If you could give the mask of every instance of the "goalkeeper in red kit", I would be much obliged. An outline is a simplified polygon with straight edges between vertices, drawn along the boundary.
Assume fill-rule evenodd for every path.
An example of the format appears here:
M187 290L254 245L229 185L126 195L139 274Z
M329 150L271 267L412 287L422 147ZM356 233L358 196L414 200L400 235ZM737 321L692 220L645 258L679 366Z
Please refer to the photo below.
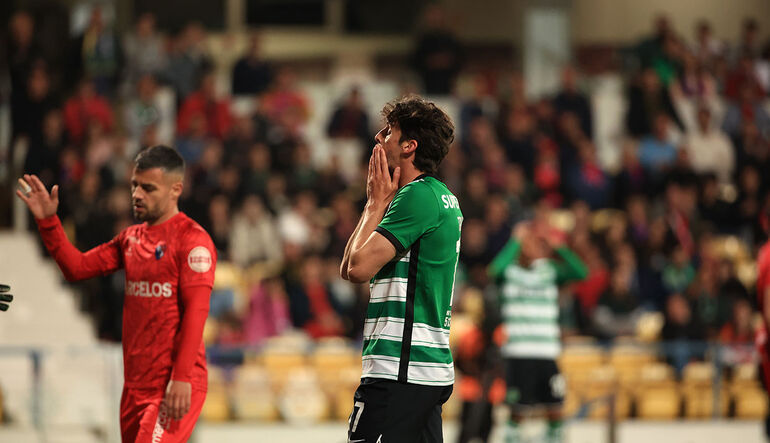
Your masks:
M58 186L53 186L50 194L35 175L25 175L16 194L26 203L34 216L46 247L57 263L68 281L77 281L111 273L123 268L126 275L122 336L124 367L124 385L120 408L120 423L123 442L184 442L190 437L205 400L207 385L207 372L202 334L208 311L215 270L216 256L212 240L205 230L178 209L178 200L183 189L184 161L174 149L164 146L155 146L138 153L131 179L132 206L135 218L143 223L126 228L110 241L83 253L70 243L57 216Z

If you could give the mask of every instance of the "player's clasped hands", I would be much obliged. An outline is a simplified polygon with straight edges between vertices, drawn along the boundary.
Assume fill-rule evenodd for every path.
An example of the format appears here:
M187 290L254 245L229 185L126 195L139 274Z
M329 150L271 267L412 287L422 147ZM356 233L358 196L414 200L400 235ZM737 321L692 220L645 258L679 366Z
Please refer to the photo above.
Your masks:
M15 194L24 201L36 219L41 219L49 217L56 214L59 202L58 195L58 185L54 185L50 194L40 179L34 175L25 174L22 178L18 179L19 187Z
M369 203L387 206L392 200L397 192L400 176L400 167L396 167L391 177L388 167L387 157L383 148L375 145L369 163L367 182L367 196Z

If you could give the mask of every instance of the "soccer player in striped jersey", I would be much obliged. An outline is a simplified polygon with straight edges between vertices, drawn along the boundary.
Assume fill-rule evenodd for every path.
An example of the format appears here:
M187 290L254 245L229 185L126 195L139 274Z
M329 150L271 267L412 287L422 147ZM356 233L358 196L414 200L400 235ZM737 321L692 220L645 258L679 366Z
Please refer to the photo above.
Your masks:
M364 328L362 381L354 396L354 406L349 421L348 442L379 443L442 442L441 406L451 396L454 374L449 338L453 286L460 246L460 231L463 219L457 199L435 175L454 138L454 127L449 117L435 105L418 97L410 96L386 105L382 112L387 125L375 136L376 143L370 159L367 183L367 203L358 225L348 242L341 266L341 276L355 283L370 282L370 296Z
M510 420L506 428L505 443L519 443L521 439L519 426L525 413L537 406L545 407L548 420L547 443L561 442L561 406L563 402L565 384L556 363L561 348L558 318L558 285L571 281L584 279L588 271L581 260L564 245L564 238L561 233L545 225L525 222L516 226L512 238L490 264L489 273L498 283L501 290L500 299L503 323L506 339L501 349L505 364L506 383L508 392L506 398L511 410ZM549 259L552 249L561 260Z

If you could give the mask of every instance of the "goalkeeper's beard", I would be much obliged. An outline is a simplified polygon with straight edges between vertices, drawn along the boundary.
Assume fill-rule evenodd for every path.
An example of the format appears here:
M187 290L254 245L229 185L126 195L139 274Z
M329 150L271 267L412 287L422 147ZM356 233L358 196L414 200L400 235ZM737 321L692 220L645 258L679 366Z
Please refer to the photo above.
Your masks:
M141 222L152 222L156 220L160 217L159 210L151 211L147 206L141 206L141 211L139 211L137 207L133 207L133 214L135 219Z

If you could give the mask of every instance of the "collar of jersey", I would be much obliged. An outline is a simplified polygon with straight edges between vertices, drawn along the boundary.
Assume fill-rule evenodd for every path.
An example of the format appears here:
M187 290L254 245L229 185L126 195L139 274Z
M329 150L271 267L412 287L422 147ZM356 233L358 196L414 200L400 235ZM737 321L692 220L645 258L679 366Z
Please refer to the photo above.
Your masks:
M164 228L165 226L169 226L172 221L177 219L182 213L180 210L179 212L167 220L162 223L155 225L150 226L150 225L145 222L145 229L150 232L160 230Z

